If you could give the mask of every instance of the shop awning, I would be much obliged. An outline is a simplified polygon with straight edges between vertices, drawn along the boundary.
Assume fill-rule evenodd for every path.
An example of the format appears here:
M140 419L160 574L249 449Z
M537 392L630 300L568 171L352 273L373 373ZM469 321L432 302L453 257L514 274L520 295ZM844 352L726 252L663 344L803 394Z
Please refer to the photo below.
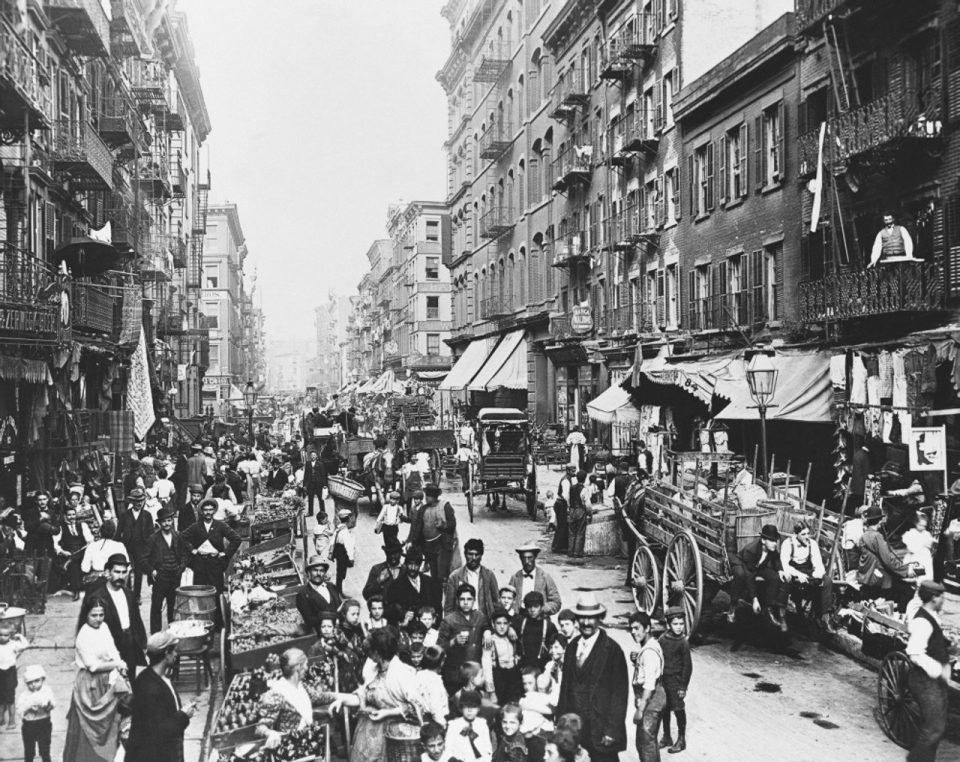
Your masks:
M500 369L489 380L486 384L486 391L495 391L501 388L516 390L526 390L528 386L528 354L529 350L528 339L521 335L521 339Z
M619 385L615 385L610 387L593 400L587 403L587 413L590 418L601 423L612 424L618 424L639 423L641 419L641 411L634 405L628 392Z
M440 391L461 391L466 389L493 350L497 342L497 337L489 337L472 341L439 386Z
M367 379L358 386L355 391L356 394L365 394L370 392L370 389L376 381L376 379Z
M815 423L829 423L833 421L831 414L833 391L829 373L830 355L822 352L788 353L778 352L772 359L773 365L779 371L776 388L771 407L767 411L767 420L790 420ZM742 357L729 364L723 373L718 375L715 392L719 396L729 399L730 403L716 415L715 419L759 420L759 415L750 396Z
M421 370L416 372L416 377L422 380L429 381L441 379L448 375L450 371L446 370L425 371Z
M382 373L380 377L371 385L368 391L375 394L394 394L403 392L403 385L397 382L394 371L389 369Z
M501 341L487 359L483 366L477 373L466 388L471 391L491 391L490 382L494 379L509 361L514 352L523 341L525 332L521 330L509 333ZM526 388L526 377L524 373L524 383L522 388Z

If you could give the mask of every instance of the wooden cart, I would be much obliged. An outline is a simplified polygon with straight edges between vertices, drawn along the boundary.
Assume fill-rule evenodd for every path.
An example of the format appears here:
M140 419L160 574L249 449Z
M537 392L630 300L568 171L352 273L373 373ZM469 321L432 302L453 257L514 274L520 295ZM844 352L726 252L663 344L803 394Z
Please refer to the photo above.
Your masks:
M444 455L456 449L456 438L453 429L412 429L407 431L404 437L406 448L413 452L428 452L431 456L430 460L431 468L429 478L434 485L439 485L442 474L443 461ZM402 491L405 495L406 487L404 483Z
M468 512L472 523L474 515L474 500L477 495L494 495L496 500L503 496L505 507L507 495L523 500L531 518L535 517L537 494L536 472L529 421L526 414L518 409L506 408L484 408L479 411L477 417L477 438L480 450L480 460L478 469L471 463L469 467L469 481L471 488L467 495Z

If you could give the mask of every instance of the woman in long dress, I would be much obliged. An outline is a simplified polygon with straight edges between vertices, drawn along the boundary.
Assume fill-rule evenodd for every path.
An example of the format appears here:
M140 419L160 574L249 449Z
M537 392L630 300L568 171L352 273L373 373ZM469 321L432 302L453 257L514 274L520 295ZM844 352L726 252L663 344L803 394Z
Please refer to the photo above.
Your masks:
M84 602L75 644L77 672L68 717L68 724L64 752L64 762L113 762L118 748L120 718L117 711L118 695L114 689L117 684L127 685L127 668L116 647L109 629L104 624L105 608L98 598L88 596Z
M343 696L331 707L331 712L336 712L340 704L360 707L360 716L351 750L349 762L379 762L386 758L386 731L391 724L404 722L420 726L424 712L423 700L414 668L400 661L397 656L399 644L399 633L392 627L386 627L374 631L370 636L369 651L370 658L377 666L377 675L354 693Z

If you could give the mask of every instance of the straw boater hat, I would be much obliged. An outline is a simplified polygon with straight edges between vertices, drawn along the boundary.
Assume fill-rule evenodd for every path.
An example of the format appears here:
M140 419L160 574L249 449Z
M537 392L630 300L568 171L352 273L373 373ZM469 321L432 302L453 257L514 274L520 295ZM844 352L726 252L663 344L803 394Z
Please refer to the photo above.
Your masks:
M352 518L353 514L352 510L348 508L341 508L337 513L337 516L341 521Z
M306 565L306 569L321 567L328 569L330 565L328 560L319 555L313 555L309 557Z
M515 551L518 554L522 554L528 552L532 552L536 554L540 554L541 550L537 545L532 542L528 542L516 548Z
M606 609L597 601L595 596L591 593L584 593L578 600L573 610L576 617L604 617L606 613Z
M127 501L136 503L145 501L146 497L144 490L138 487L136 487L129 491L126 497Z

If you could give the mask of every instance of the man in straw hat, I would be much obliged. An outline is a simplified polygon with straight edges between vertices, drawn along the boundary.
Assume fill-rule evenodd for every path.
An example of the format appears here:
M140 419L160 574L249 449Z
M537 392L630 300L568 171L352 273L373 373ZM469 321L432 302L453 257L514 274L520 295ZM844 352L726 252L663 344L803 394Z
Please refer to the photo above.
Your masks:
M385 561L372 565L366 583L363 588L362 594L365 600L369 600L373 595L384 595L389 584L400 577L404 571L402 562L403 554L403 547L400 542L391 538L386 538L382 548L385 554Z
M162 629L162 605L166 602L168 623L174 621L176 592L190 555L185 542L180 533L174 530L175 510L170 506L164 506L158 513L159 528L151 538L147 554L145 568L152 587L150 621L150 633L156 633Z
M581 744L588 752L592 762L611 762L627 747L624 724L627 708L629 685L626 661L620 646L599 627L607 611L590 592L581 596L574 609L581 634L571 642L565 654L556 716L571 713L579 715L582 721Z
M924 580L919 587L918 592L922 605L908 624L910 635L906 651L913 665L908 675L910 691L920 707L921 720L918 737L908 756L908 761L935 760L939 744L945 732L947 719L948 687L951 671L947 640L942 629L939 615L944 602L944 586L932 580Z
M196 700L184 705L169 677L177 664L178 656L178 639L165 630L151 635L146 645L149 667L141 672L133 683L130 733L126 748L126 758L140 762L180 762L183 758L183 745L184 731L197 710Z
M318 555L313 555L308 559L306 567L308 578L308 584L301 589L296 598L296 606L306 626L320 635L320 629L321 613L328 611L336 612L341 603L341 597L335 588L328 584L327 573L330 565L329 561Z
M527 594L534 591L540 592L544 597L543 617L548 618L561 610L562 602L556 583L548 573L536 565L537 558L541 549L531 541L515 549L520 558L521 568L510 578L510 584L517 590L517 597L521 602Z

